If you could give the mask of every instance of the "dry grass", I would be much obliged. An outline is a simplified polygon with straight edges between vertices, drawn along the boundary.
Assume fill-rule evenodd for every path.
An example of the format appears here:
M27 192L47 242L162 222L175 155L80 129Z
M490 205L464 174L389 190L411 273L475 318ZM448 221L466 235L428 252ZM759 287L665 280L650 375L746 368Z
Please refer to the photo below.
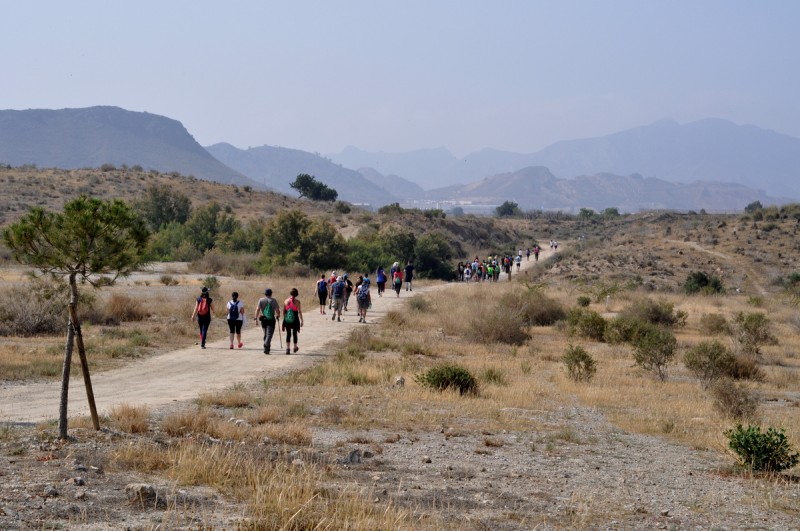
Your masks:
M128 433L146 433L149 429L150 412L148 407L142 406L119 405L111 408L109 415L114 427Z

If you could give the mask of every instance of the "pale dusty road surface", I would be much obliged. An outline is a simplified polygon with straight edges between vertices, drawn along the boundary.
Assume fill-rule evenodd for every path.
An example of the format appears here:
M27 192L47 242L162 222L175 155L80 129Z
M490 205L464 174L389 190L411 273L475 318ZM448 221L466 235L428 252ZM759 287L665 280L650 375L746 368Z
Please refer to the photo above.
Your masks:
M302 296L305 323L299 335L299 353L288 355L281 348L277 330L272 342L272 354L263 354L261 326L250 318L254 308L246 308L247 320L242 349L229 350L227 325L220 319L213 323L205 351L196 345L132 363L125 367L92 375L92 384L98 412L101 416L117 405L160 407L179 401L195 399L201 394L224 389L237 383L270 378L311 365L315 361L335 353L332 341L343 339L354 327L378 327L382 318L388 311L401 308L402 302L409 296L445 286L456 286L460 283L442 284L432 287L416 286L413 292L402 290L399 298L389 289L382 298L377 296L377 288L372 282L372 306L367 315L367 324L359 324L354 294L342 322L331 321L332 309L325 316L318 313L318 300ZM3 383L0 389L0 422L31 423L57 418L60 393L60 380L48 382L28 384ZM86 394L80 370L73 370L69 391L69 417L89 416ZM533 257L528 263L523 256L522 270L534 265Z

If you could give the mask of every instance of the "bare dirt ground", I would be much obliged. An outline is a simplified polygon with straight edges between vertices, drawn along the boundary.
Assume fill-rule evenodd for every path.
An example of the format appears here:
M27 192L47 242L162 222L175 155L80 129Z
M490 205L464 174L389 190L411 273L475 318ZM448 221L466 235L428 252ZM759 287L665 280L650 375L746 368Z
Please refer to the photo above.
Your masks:
M436 526L458 529L692 529L800 529L800 489L797 483L746 478L725 472L731 461L715 452L680 445L658 437L625 432L611 424L600 412L577 402L554 403L548 388L530 390L542 398L542 409L506 411L530 422L530 429L518 432L476 433L464 419L455 418L435 432L390 433L375 429L362 434L329 428L315 430L313 446L301 458L335 466L334 479L342 489L357 486L371 503L392 502L395 506L438 519ZM23 458L6 449L0 469L0 529L50 529L54 520L67 529L231 529L242 519L241 509L207 489L188 487L170 491L172 503L201 508L168 513L162 509L137 507L126 502L125 485L143 479L123 474L104 474L97 447L101 442L75 443L67 451L57 444L30 439L30 453ZM154 409L174 407L205 392L269 378L307 366L333 353L331 342L345 337L355 326L378 326L385 313L398 307L410 293L403 291L399 300L391 292L384 298L374 297L368 325L359 324L352 309L341 323L319 314L314 300L304 299L305 325L300 335L300 353L285 356L275 336L272 356L262 354L260 328L249 321L242 349L229 350L226 330L218 321L212 335L225 339L210 342L207 350L194 346L133 363L127 367L94 375L94 391L101 413L117 404L146 405ZM3 386L0 390L0 422L25 424L53 418L58 410L58 382ZM79 374L71 385L70 416L88 414ZM358 399L368 412L370 396ZM432 527L423 517L417 527ZM414 294L437 288L416 288ZM108 433L109 440L125 435Z

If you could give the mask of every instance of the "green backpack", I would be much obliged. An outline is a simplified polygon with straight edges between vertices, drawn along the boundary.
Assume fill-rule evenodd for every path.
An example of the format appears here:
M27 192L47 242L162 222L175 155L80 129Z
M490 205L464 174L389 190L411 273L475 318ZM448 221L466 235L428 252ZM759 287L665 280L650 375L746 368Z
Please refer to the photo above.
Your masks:
M284 315L283 322L286 324L293 324L296 320L296 309L286 306L284 309Z
M262 312L262 314L266 320L274 320L274 310L271 302L268 302Z

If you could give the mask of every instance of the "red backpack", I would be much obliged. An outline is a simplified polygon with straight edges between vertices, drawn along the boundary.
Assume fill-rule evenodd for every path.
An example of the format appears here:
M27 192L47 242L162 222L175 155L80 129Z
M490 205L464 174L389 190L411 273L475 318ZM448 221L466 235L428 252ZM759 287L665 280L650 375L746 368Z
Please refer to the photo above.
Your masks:
M206 315L209 313L209 309L208 298L206 297L201 297L198 302L198 309L197 314L200 315Z

